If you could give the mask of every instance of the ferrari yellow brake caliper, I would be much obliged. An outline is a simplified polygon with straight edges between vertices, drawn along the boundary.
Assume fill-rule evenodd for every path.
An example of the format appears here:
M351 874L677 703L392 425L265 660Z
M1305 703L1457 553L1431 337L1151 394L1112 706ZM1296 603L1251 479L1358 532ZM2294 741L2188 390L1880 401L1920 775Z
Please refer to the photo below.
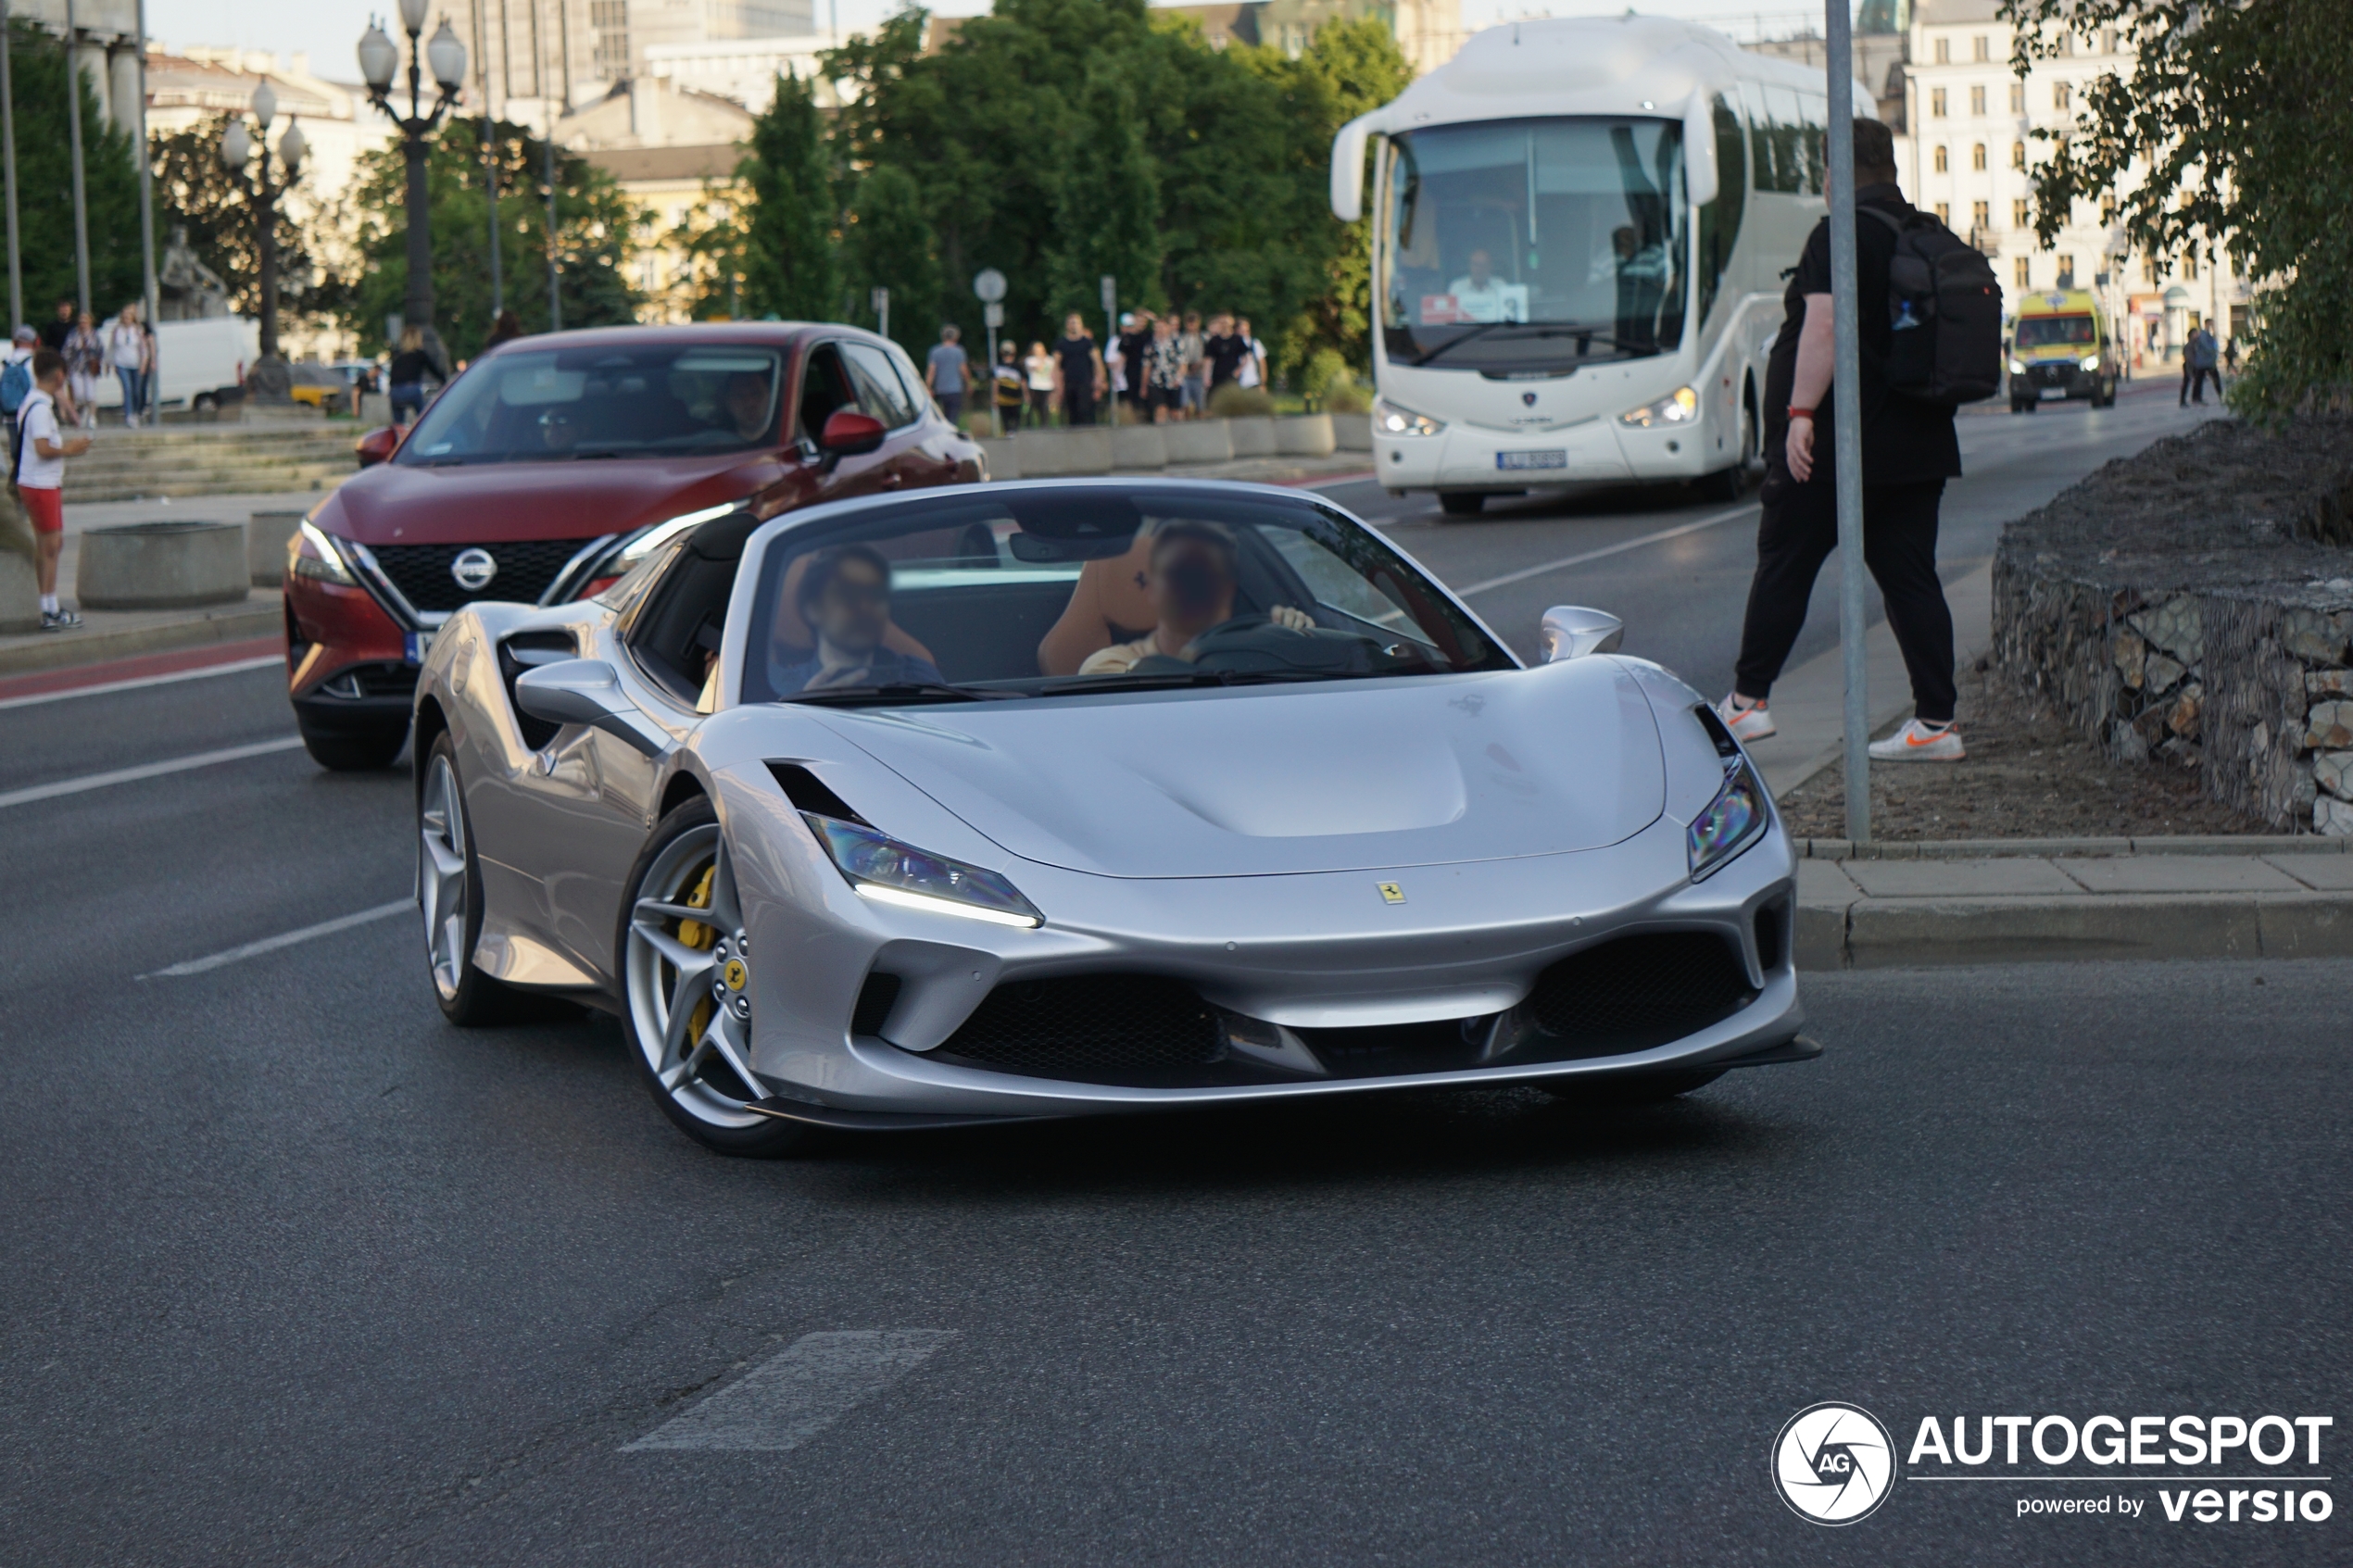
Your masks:
M718 933L714 926L699 922L681 921L677 936L683 945L698 950L709 947L716 939ZM688 908L710 909L716 867L715 863L705 870L695 889L686 901ZM714 1004L707 995L698 998L690 1018L690 1039L698 1040L710 1022ZM693 1046L686 1047L691 1053Z

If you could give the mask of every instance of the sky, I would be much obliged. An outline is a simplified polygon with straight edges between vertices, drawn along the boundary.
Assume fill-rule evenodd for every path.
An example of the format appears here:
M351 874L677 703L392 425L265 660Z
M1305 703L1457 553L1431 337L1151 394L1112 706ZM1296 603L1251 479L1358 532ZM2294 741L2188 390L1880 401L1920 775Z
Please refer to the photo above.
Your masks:
M335 80L357 80L355 48L372 14L397 14L394 0L148 0L149 27L157 39L169 44L231 45L281 53L309 52L313 69ZM1793 32L1810 14L1818 27L1819 12L1780 0L1644 0L1636 7L1647 13L1717 22L1742 37L1751 36L1759 19L1768 36ZM1617 15L1624 6L1581 5L1573 0L1461 0L1464 25L1472 30L1522 16ZM814 0L819 24L825 23L829 5L837 4L844 29L867 28L896 8L898 0ZM933 9L944 16L987 12L988 0L937 0Z

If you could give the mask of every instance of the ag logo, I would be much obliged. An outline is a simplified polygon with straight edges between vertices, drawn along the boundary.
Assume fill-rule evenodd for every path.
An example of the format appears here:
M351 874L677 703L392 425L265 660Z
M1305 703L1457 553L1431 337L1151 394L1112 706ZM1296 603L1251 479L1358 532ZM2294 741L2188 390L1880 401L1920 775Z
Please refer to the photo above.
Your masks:
M487 585L496 576L497 569L495 559L486 549L477 546L466 549L453 558L450 568L451 577L460 587L470 592L479 591Z
M1886 1428L1866 1411L1844 1403L1824 1402L1802 1411L1786 1424L1776 1439L1772 1458L1774 1480L1785 1502L1802 1517L1818 1524L1835 1526L1855 1523L1874 1512L1885 1499L1896 1476L1894 1443Z

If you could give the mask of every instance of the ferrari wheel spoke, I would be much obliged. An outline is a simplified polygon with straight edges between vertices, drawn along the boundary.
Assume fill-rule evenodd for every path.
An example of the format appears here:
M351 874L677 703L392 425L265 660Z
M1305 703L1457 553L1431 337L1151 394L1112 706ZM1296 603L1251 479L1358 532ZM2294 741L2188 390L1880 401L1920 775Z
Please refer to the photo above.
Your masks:
M664 1089L674 1094L684 1084L693 1077L709 1058L710 1047L707 1036L688 1056L659 1075Z
M634 934L685 976L702 976L708 974L714 962L713 955L709 951L689 947L676 937L639 920L633 923Z
M704 1035L704 1041L724 1060L748 1095L756 1098L760 1095L759 1081L752 1073L747 1052L734 1035L739 1021L723 1008L717 1012Z
M686 1053L691 1030L691 1021L704 988L698 977L687 975L682 972L671 992L662 1044L661 1060L667 1060ZM700 1047L698 1044L695 1054L699 1054Z

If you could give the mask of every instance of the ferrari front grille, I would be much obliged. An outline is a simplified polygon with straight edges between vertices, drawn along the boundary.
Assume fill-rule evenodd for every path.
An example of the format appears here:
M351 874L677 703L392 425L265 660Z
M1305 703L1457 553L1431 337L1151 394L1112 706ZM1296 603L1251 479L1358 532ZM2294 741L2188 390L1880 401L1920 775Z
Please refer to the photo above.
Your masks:
M1727 936L1703 931L1636 934L1608 941L1559 960L1542 972L1525 1004L1541 1030L1579 1056L1620 1054L1670 1044L1728 1017L1755 998L1742 958ZM1559 1058L1559 1054L1532 1045L1515 1053L1516 1058Z
M1227 1047L1216 1018L1189 985L1174 979L1146 975L1098 974L1012 982L998 985L936 1053L939 1059L1032 1076L1093 1082L1206 1066L1221 1060Z

